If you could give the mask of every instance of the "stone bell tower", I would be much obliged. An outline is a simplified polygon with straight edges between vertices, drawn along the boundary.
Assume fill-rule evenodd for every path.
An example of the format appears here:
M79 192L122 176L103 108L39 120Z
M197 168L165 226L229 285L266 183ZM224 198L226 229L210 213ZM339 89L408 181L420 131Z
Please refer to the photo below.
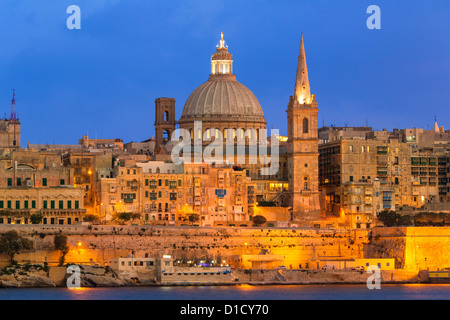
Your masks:
M320 220L320 214L319 189L318 176L318 160L319 156L318 149L318 106L314 95L311 95L310 89L304 44L302 34L298 62L297 74L295 86L295 95L290 97L290 99L287 110L288 126L288 173L290 200L290 205L292 209L292 220L301 222L305 221Z
M166 144L171 138L171 136L175 129L176 124L175 115L175 98L156 98L155 101L155 147Z

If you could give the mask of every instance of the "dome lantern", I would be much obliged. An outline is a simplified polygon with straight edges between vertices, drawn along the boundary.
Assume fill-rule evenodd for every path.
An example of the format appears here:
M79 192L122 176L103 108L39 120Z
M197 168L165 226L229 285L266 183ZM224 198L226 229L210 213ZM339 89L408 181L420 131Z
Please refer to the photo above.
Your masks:
M232 54L228 53L228 48L223 38L223 32L221 32L221 39L219 43L216 48L217 52L212 55L211 60L211 75L229 75L233 74L232 67L233 62L232 58Z

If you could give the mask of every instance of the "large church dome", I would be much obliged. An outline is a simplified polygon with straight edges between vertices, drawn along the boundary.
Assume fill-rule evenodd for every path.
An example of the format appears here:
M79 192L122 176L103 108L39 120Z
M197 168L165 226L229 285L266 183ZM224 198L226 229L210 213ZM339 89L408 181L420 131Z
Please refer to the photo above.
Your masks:
M216 128L222 131L226 128L231 129L265 129L266 123L260 103L254 94L245 86L237 81L235 76L232 71L232 57L224 41L222 32L222 37L216 53L212 55L211 62L211 73L208 80L193 91L185 103L179 123L181 128L191 129L194 121L202 121L204 130L210 128Z
M228 120L253 121L264 121L264 115L260 104L254 94L245 86L237 81L234 75L211 75L208 81L204 83L194 90L187 100L182 113L182 119L209 120L216 118L224 121Z

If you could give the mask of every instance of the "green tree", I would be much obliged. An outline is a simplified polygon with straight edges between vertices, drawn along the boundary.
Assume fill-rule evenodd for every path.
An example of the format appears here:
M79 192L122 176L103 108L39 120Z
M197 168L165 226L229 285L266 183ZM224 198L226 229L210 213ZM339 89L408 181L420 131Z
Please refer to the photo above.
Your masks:
M200 219L199 215L194 213L192 214L190 214L188 218L189 222L190 220L191 226L194 223L199 221Z
M34 245L32 241L26 238L20 236L17 231L13 230L6 233L0 237L0 253L6 254L9 256L11 264L14 264L14 256L18 253L26 251L34 250Z
M394 211L388 210L390 211L386 210L384 211L379 213L378 218L379 221L383 223L384 226L389 227L396 226L398 222L398 220L400 216Z
M93 214L87 214L83 217L83 221L91 223L97 222L99 221L99 217L97 215Z
M38 224L42 223L43 217L44 219L44 214L39 212L37 213L35 213L31 214L30 219L31 223L34 224Z
M412 226L413 224L413 218L409 215L403 215L398 217L398 220L396 224L399 226Z
M430 226L440 226L444 225L446 217L441 213L424 212L420 212L414 216L414 219L417 225L421 225L425 226L429 225Z
M125 212L119 212L113 216L113 220L119 223L120 224L124 224L132 220L140 219L141 215L139 213Z
M54 236L54 249L61 252L61 255L59 259L59 266L61 266L64 264L66 255L69 251L69 247L67 243L67 236L65 235L59 234Z
M260 226L265 223L266 223L267 219L263 216L259 215L257 215L252 218L253 225L254 223L256 226Z

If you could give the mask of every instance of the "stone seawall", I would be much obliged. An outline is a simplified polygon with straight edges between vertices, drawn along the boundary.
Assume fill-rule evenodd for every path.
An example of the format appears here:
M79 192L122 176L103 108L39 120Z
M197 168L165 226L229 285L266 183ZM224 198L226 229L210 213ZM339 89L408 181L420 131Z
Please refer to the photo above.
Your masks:
M15 259L20 263L24 262L39 263L46 261L49 265L57 263L59 255L54 249L54 234L67 234L70 250L66 257L66 262L85 264L96 262L102 265L115 257L126 257L133 252L136 257L142 256L159 257L165 254L171 254L176 258L189 259L206 257L225 260L231 264L235 258L245 254L257 254L263 249L269 249L272 254L284 256L284 264L289 268L297 268L301 264L310 263L317 260L335 257L358 258L362 257L363 253L365 237L356 237L355 233L343 230L300 229L256 228L220 228L120 226L32 226L25 225L13 227L23 235L31 239L35 244L36 252L18 254ZM12 226L1 225L0 234L10 230ZM0 256L0 264L4 265L8 263L6 256Z
M282 270L280 277L277 270L270 269L268 270L254 270L233 270L233 274L235 283L262 284L366 284L370 274L363 271L333 271L311 270ZM415 272L407 272L400 270L394 270L390 271L384 270L381 273L381 283L416 283L418 280L418 274Z
M171 285L274 285L297 285L320 284L367 284L370 275L365 272L351 271L294 270L251 269L245 270L232 270L231 277L228 282L218 283L193 283L185 282ZM39 266L25 266L12 267L0 273L0 288L61 287L66 287L68 275L66 267L50 267L46 270L39 269ZM81 272L80 287L114 287L147 286L158 286L162 284L144 275L139 275L135 278L130 278L126 275L118 275L107 268L84 265L80 265ZM382 271L380 284L397 283L418 283L418 274L399 270Z
M54 234L67 234L70 250L66 257L67 263L106 265L111 258L128 256L133 253L137 257L143 256L160 257L164 254L170 254L176 259L208 258L218 260L224 260L228 263L237 266L242 255L258 254L263 249L269 249L271 254L284 256L283 264L289 269L296 269L309 263L309 269L318 269L318 261L364 258L395 258L396 269L403 269L414 272L425 269L436 270L450 267L450 228L442 227L374 228L370 230L355 230L299 228L284 229L274 228L213 228L129 226L95 226L0 225L0 234L14 229L33 241L36 248L35 252L18 254L15 258L19 263L41 263L46 262L50 265L58 264L59 253L54 250ZM0 255L0 267L9 263L6 255Z

